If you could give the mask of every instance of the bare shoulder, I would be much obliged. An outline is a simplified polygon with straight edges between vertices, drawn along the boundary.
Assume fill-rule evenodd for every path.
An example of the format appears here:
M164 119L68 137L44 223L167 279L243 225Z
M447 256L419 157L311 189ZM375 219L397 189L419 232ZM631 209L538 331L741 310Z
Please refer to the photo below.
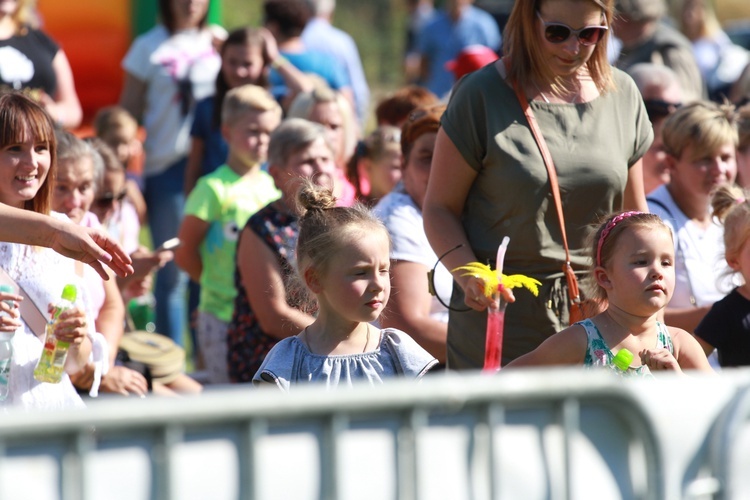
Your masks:
M692 334L680 328L668 326L667 328L672 340L674 348L674 355L682 369L691 369L709 372L713 372L703 349Z
M586 332L584 327L576 324L561 331L551 336L533 351L518 358L508 365L513 367L530 366L555 365L571 365L582 364L585 358L586 349L588 344Z

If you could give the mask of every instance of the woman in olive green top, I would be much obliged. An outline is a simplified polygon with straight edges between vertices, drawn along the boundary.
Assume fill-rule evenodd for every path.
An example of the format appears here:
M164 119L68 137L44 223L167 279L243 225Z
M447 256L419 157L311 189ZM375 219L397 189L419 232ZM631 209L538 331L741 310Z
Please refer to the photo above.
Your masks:
M464 245L447 255L443 261L450 270L474 260L493 264L498 246L504 236L511 237L504 263L505 274L523 273L543 282L538 298L523 292L516 293L517 302L506 309L503 364L535 348L545 339L567 325L568 298L561 270L565 259L558 219L544 162L510 82L517 80L529 101L550 150L557 171L573 268L583 271L587 262L584 241L588 226L607 213L624 209L647 211L642 183L641 158L654 137L638 90L630 78L607 64L608 27L612 18L613 0L541 0L515 3L505 31L504 58L464 78L455 87L438 136L423 212L428 239L439 256L460 243ZM482 368L487 308L496 306L482 294L483 280L454 273L455 283L451 303L453 308L471 308L468 312L451 311L448 330L448 367L452 369Z

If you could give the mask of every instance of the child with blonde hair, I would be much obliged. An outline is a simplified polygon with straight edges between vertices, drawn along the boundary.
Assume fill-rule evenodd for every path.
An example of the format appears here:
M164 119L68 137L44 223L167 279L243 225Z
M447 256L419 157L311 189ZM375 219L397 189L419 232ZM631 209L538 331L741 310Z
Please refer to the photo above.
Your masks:
M695 330L695 336L707 355L717 350L719 364L723 367L734 367L750 365L750 326L747 321L750 311L750 246L748 242L750 235L750 205L747 200L749 192L736 186L724 186L717 190L712 199L713 214L724 226L725 259L732 273L741 276L742 284L733 289L727 296L714 304Z
M372 324L380 316L390 296L390 238L384 225L365 206L338 207L330 189L317 186L308 181L303 183L298 193L298 202L301 207L300 230L297 245L297 272L317 300L318 311L314 322L294 336L283 339L272 348L252 380L254 384L271 383L285 392L298 383L319 382L330 388L353 385L358 379L375 385L390 377L401 376L418 379L437 364L436 360L405 333L392 328L380 329Z
M179 238L182 243L175 251L175 260L201 287L198 313L197 338L210 381L214 383L229 383L227 367L227 330L232 317L234 300L237 293L233 280L237 242L240 230L255 212L280 196L271 176L260 168L267 159L270 133L281 123L282 109L271 94L262 87L249 84L230 89L224 100L222 110L222 132L229 146L229 155L226 164L200 179L187 199L184 219L179 232Z
M513 361L506 366L559 365L610 365L619 351L626 349L636 355L627 371L637 374L649 371L664 370L681 371L685 369L711 370L706 357L695 339L686 331L663 324L658 316L668 304L675 287L674 248L670 228L656 215L639 212L623 212L608 217L595 233L589 247L593 257L588 279L591 289L590 296L606 303L606 309L592 318L581 321L550 337L535 350Z

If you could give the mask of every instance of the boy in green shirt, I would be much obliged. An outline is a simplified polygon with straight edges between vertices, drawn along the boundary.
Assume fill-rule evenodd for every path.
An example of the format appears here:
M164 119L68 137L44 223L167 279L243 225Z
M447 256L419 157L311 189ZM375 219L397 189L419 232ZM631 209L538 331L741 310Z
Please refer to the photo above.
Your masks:
M280 196L270 175L260 168L266 159L270 133L280 124L282 113L281 107L267 90L254 85L244 85L228 91L222 106L222 134L227 142L229 151L226 164L200 179L186 201L185 216L179 232L181 246L175 250L175 262L202 286L198 310L197 338L210 383L228 383L227 366L227 328L232 316L236 290L234 284L236 245L239 233L250 216Z

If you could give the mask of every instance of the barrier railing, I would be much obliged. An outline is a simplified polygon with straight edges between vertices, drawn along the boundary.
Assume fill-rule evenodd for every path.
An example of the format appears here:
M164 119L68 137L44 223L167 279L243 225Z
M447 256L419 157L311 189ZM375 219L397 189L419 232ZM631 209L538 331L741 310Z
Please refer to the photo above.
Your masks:
M43 414L11 413L0 423L0 496L17 499L20 491L36 498L82 499L303 498L495 499L500 498L666 498L660 447L655 428L638 397L620 379L578 370L505 374L499 377L451 375L429 378L418 384L402 381L348 391L327 392L315 387L304 387L287 396L272 390L237 388L209 391L198 398L95 401L84 411Z

